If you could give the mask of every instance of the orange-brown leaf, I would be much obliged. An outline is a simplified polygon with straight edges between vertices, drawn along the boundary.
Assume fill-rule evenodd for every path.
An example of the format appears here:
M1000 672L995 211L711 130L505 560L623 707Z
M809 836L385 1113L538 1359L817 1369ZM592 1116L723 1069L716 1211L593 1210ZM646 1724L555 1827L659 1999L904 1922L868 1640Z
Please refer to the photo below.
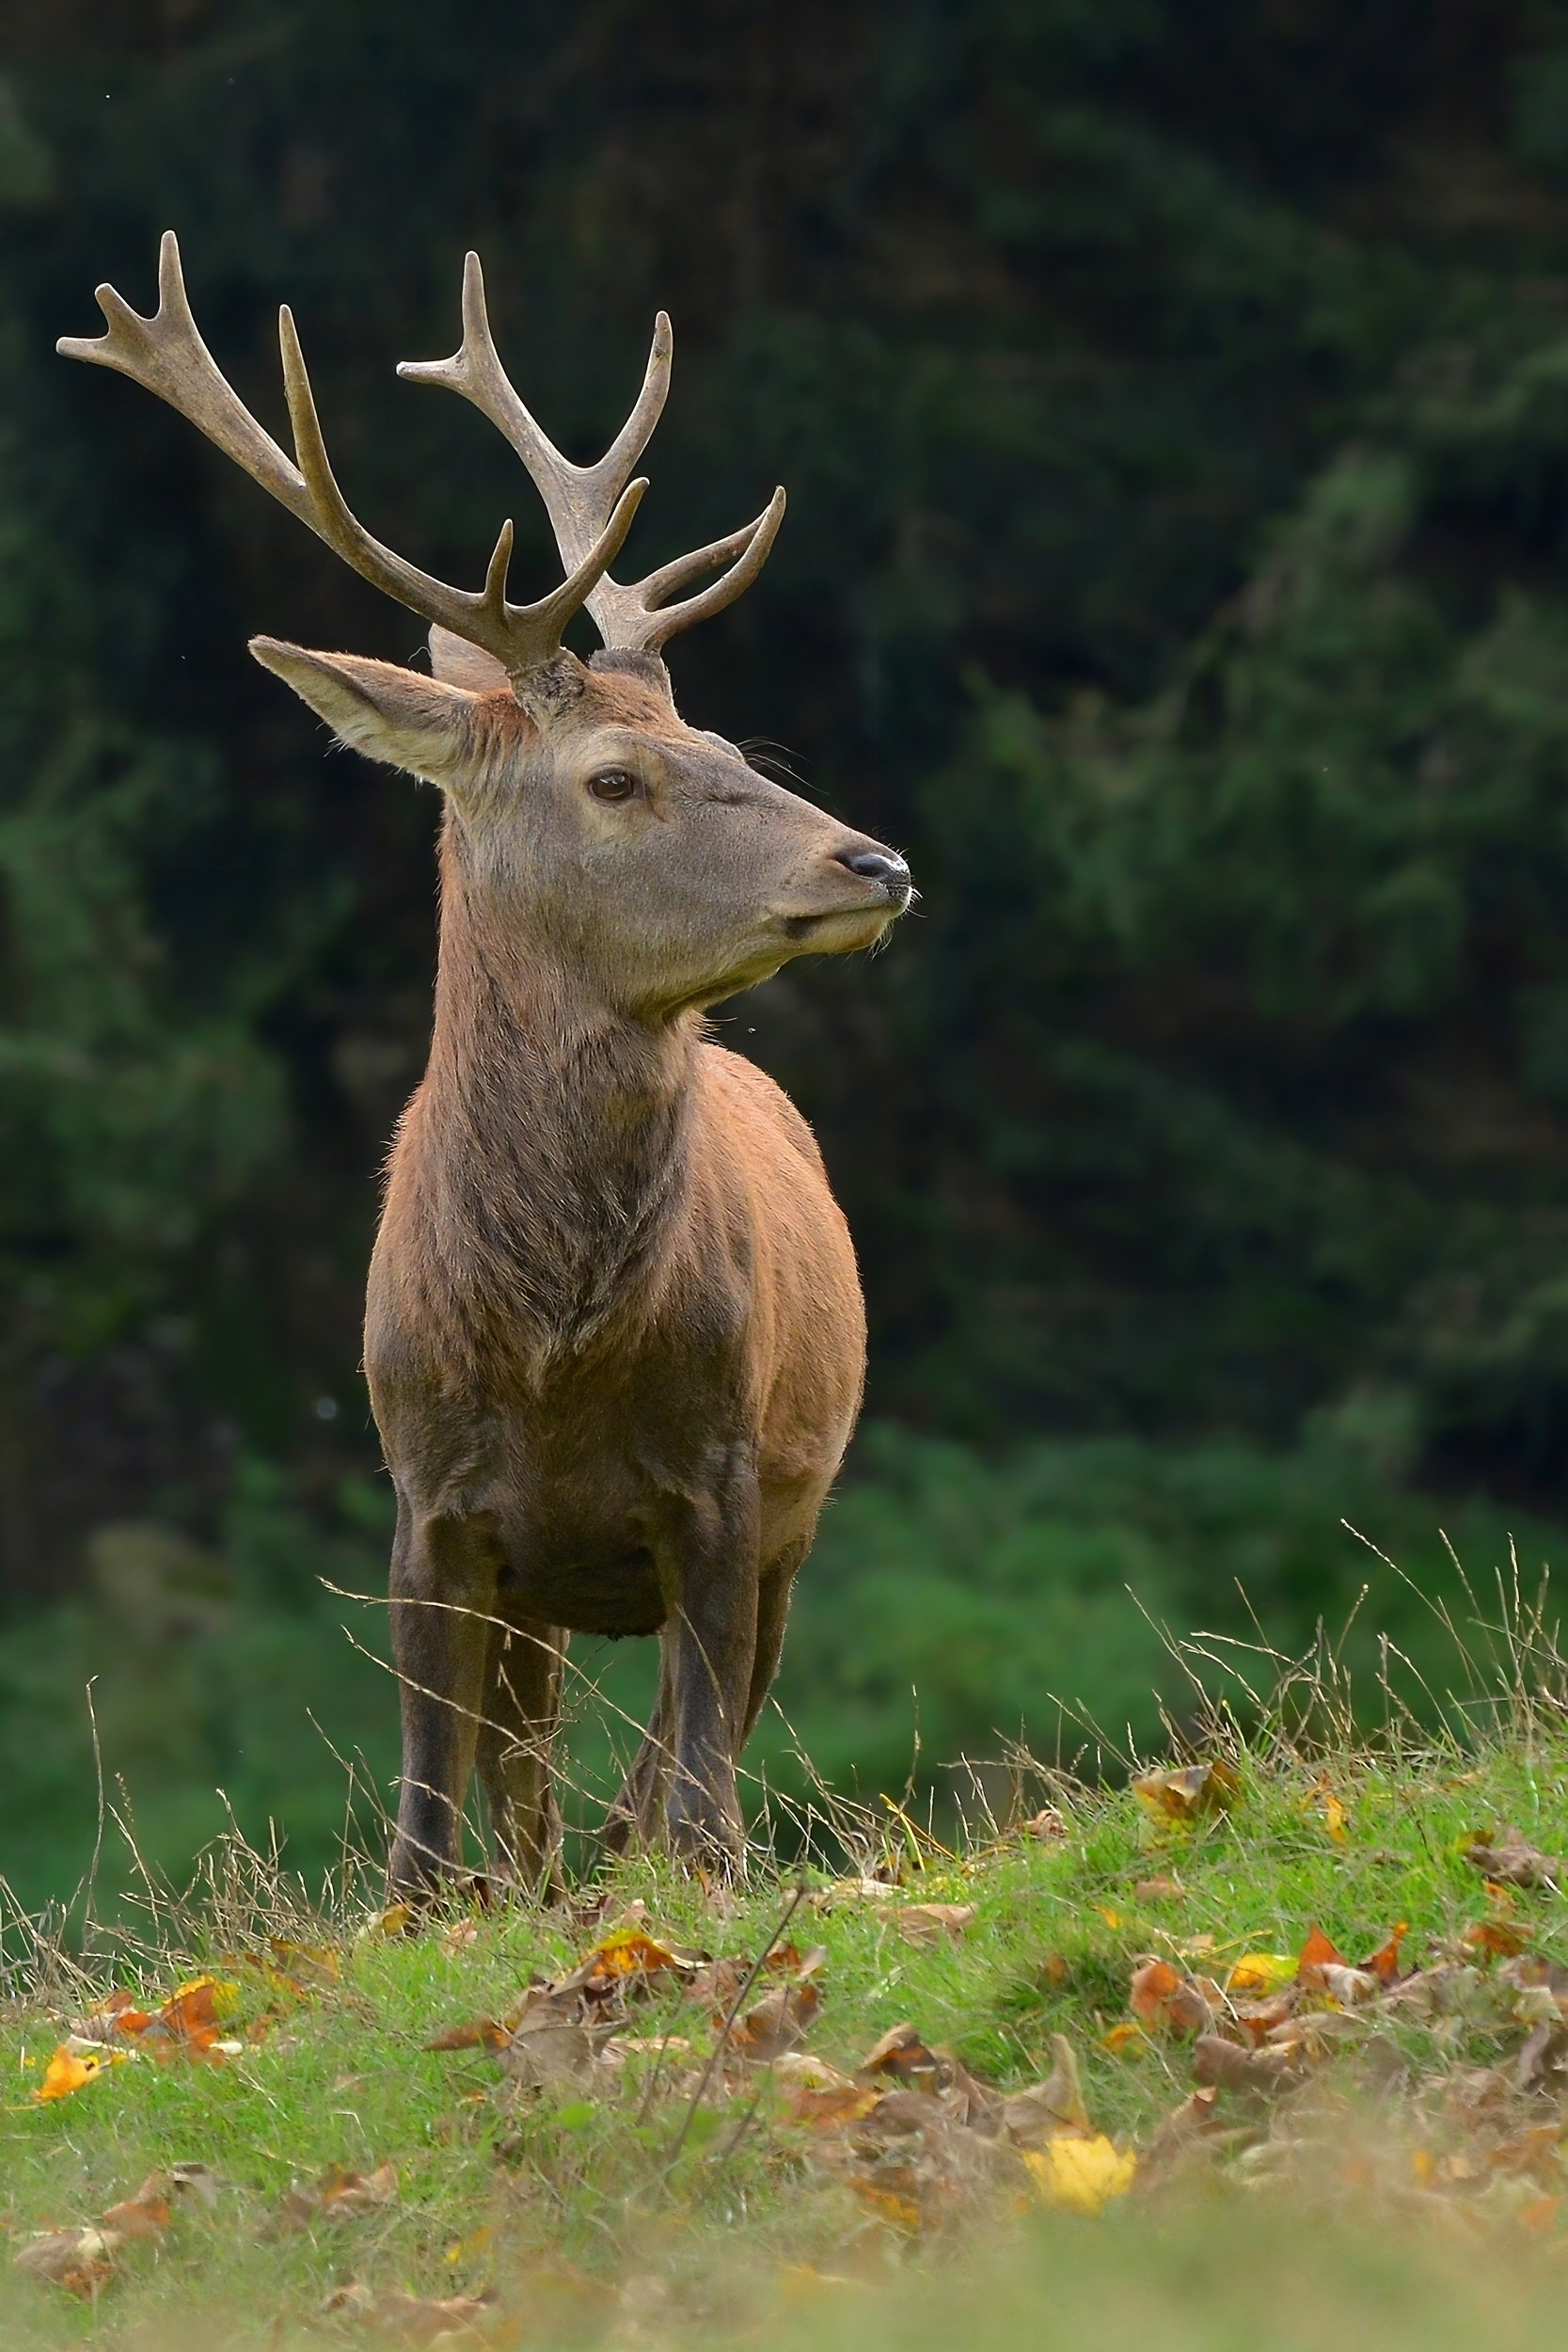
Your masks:
M1151 2029L1166 2032L1200 2031L1212 2022L1210 2006L1192 1980L1167 1961L1155 1959L1133 1971L1130 1991L1130 2005L1133 2017Z
M1529 1939L1527 1931L1499 1920L1485 1920L1473 1923L1464 1931L1460 1940L1465 1948L1480 1957L1512 1958L1521 1954L1527 1947Z
M1362 1969L1376 1979L1381 1985L1386 1986L1396 1982L1400 1975L1400 1952L1402 1942L1408 1931L1408 1922L1401 1920L1394 1926L1387 1940L1377 1951L1360 1964Z
M506 2026L492 2017L467 2021L448 2029L421 2045L428 2052L448 2052L477 2048L498 2049L505 2046L512 2037Z

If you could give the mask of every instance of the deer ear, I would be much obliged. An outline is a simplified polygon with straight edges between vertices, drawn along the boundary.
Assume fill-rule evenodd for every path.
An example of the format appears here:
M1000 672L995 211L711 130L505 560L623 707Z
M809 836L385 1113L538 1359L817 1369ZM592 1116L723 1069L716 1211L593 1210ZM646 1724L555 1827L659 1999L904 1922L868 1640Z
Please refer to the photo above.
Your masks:
M374 660L309 651L263 636L249 641L252 656L289 685L331 727L341 741L369 757L440 784L453 783L471 766L482 740L477 710L481 698L465 688Z

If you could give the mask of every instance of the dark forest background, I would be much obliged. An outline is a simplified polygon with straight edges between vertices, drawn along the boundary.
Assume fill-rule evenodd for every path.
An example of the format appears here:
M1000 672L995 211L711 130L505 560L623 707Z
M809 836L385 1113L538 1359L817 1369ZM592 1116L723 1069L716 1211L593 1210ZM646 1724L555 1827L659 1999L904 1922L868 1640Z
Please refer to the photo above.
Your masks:
M501 514L516 513L530 595L554 562L510 454L476 416L395 382L392 362L453 347L462 251L482 250L502 354L548 428L577 455L599 448L631 400L657 304L676 320L676 389L655 447L637 567L731 528L784 480L790 516L760 586L673 656L688 715L790 762L824 802L909 850L924 903L879 959L792 972L722 1017L814 1120L862 1248L874 1330L869 1428L806 1585L782 1695L819 1762L882 1787L908 1763L915 1684L927 1763L1003 1730L1052 1738L1056 1696L1147 1730L1161 1620L1243 1622L1236 1582L1283 1642L1353 1604L1370 1559L1338 1525L1350 1517L1434 1593L1448 1576L1440 1523L1483 1585L1513 1530L1533 1565L1568 1499L1568 7L1486 0L800 0L796 7L397 0L5 0L0 107L0 1738L21 1881L54 1884L92 1823L84 1681L97 1673L107 1745L176 1863L218 1821L214 1782L315 1859L342 1790L306 1706L387 1770L390 1686L346 1645L320 1577L374 1590L387 1508L356 1368L358 1303L384 1139L422 1063L433 954L432 795L341 755L244 650L253 630L408 660L419 634L147 394L53 356L56 334L94 331L97 280L150 309L158 231L178 229L198 321L245 396L280 431L276 304L294 305L339 473L372 528L447 578L476 579ZM1391 1581L1374 1606L1418 1647L1420 1602Z

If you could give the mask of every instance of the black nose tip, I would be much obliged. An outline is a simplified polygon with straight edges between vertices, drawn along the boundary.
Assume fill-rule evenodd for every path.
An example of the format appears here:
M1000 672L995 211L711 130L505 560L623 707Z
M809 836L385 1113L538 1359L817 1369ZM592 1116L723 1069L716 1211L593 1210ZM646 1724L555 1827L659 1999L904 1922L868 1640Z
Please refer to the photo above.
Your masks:
M873 847L840 854L837 861L857 877L880 883L891 892L907 889L911 882L910 868L904 857L884 849Z

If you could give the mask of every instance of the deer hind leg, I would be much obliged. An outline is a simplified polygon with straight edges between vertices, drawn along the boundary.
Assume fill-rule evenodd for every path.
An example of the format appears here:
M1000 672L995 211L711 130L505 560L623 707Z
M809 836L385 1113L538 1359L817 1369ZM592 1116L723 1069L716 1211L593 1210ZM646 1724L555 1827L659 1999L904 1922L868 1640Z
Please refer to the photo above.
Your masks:
M560 1719L562 1677L566 1637L562 1629L520 1617L513 1628L491 1627L485 1703L477 1743L477 1763L488 1807L492 1865L498 1876L510 1880L522 1891L548 1901L562 1895L560 1815L554 1789L553 1750Z
M637 1846L651 1846L657 1842L663 1817L674 1719L668 1653L661 1642L661 1667L657 1701L641 1745L606 1818L601 1841L610 1852L624 1852Z
M459 1870L462 1857L462 1811L471 1775L483 1708L500 1554L491 1522L483 1516L416 1518L401 1501L390 1578L392 1647L402 1700L402 1760L397 1823L388 1874L390 1885L400 1896L426 1898Z
M689 1505L659 1565L666 1581L668 1614L664 1642L673 1713L669 1787L664 1808L667 1836L674 1851L723 1870L736 1868L743 1853L744 1831L735 1772L745 1733L757 1646L759 1579L759 1501L754 1474L748 1470L728 1478L719 1494Z
M793 1581L809 1548L809 1538L793 1547L767 1568L759 1581L755 1652L741 1743L743 1747L754 1728L778 1671L792 1595Z

